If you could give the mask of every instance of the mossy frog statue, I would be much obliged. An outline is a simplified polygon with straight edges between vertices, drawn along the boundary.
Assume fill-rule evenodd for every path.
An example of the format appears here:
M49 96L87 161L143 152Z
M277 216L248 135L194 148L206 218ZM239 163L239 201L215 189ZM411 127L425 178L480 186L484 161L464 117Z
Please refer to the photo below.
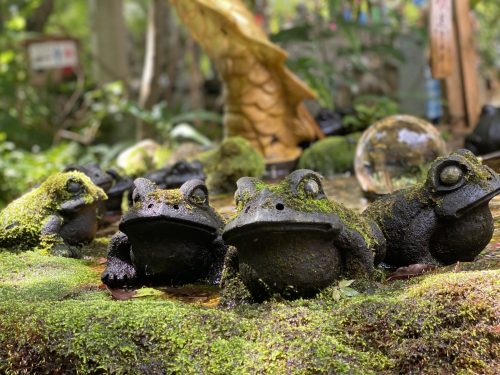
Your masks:
M99 203L107 198L103 190L93 184L89 177L80 172L74 171L55 174L50 177L38 187L22 196L8 205L0 214L0 248L12 251L21 251L39 247L43 248L54 254L72 257L80 257L79 245L86 244L92 241L95 236L97 228L97 218L96 211Z
M224 223L220 215L210 206L207 188L201 180L189 180L178 189L167 190L161 189L151 181L144 178L139 178L134 181L133 206L121 219L118 232L112 238L109 247L107 267L102 275L102 281L112 288L136 286L140 284L169 285L179 285L204 280L213 283L218 283L222 267L226 248L222 241L221 234Z
M487 203L500 192L500 176L488 167L483 165L469 150L459 150L446 157L437 158L431 166L425 182L383 197L370 205L363 214L378 223L387 241L386 257L383 262L391 266L400 267L416 264L447 265L460 261L472 261L481 252L491 239L493 232L493 219Z
M267 185L255 178L244 177L239 180L235 198L238 213L225 227L223 237L226 243L236 247L238 261L231 263L236 263L242 280L256 301L261 301L273 295L278 294L287 299L312 296L322 289L343 278L370 279L374 270L374 262L383 257L385 241L377 227L354 212L339 204L328 199L323 190L320 175L310 170L296 170L278 185Z

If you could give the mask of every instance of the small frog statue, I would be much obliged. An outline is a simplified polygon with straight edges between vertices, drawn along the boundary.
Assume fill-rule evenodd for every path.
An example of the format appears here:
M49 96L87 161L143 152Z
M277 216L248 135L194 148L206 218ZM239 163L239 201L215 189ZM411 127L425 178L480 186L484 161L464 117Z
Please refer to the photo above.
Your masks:
M107 194L113 184L113 177L102 169L97 163L90 163L83 165L73 164L67 165L63 172L77 171L81 172L88 176L96 186L100 187Z
M414 264L447 265L460 261L472 261L481 252L491 239L493 232L493 219L487 203L500 192L500 176L488 167L483 165L469 150L459 150L446 157L437 158L430 168L425 182L383 197L373 203L362 214L377 223L383 232L387 242L386 255L383 262L392 267L406 267Z
M209 204L208 190L203 181L194 179L187 181L178 189L164 190L148 179L139 178L134 181L133 206L122 218L119 225L119 231L110 240L107 266L101 277L104 284L113 288L137 286L142 284L165 285L178 285L205 280L211 283L218 283L222 269L226 248L221 237L222 230L224 223L222 218Z
M105 192L100 188L93 184L89 177L80 172L73 171L52 175L38 187L22 196L8 205L0 214L0 248L11 251L19 251L28 250L38 246L46 247L52 254L73 257L80 257L79 249L80 245L89 243L94 239L98 225L96 212L99 203L107 199Z
M245 177L238 180L235 196L237 207L237 214L225 227L223 237L227 244L235 246L236 252L230 251L237 260L226 260L226 264L232 264L238 269L240 277L255 301L262 301L276 294L288 299L313 296L322 289L343 278L370 279L374 270L374 262L378 262L384 255L385 240L377 226L342 205L327 198L322 187L322 177L313 171L302 169L293 172L277 185L268 185L255 178Z

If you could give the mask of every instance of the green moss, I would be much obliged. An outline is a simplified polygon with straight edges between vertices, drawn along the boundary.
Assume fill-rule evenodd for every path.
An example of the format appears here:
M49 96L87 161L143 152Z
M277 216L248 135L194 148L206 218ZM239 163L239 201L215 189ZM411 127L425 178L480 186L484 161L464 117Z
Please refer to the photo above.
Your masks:
M461 156L467 161L471 169L471 173L467 175L470 181L476 182L482 184L486 184L488 179L492 176L489 171L485 167L482 163L480 159L475 156L472 152L467 152Z
M0 247L8 248L13 251L22 250L41 243L43 247L50 247L59 241L53 236L47 236L42 240L41 235L41 230L51 215L57 215L63 203L76 198L66 189L69 181L79 182L83 187L84 194L80 196L87 205L98 201L108 199L103 190L96 186L87 176L80 172L72 171L73 172L58 173L51 176L37 188L25 194L8 205L5 209L0 212Z
M178 204L182 202L184 198L182 192L178 189L156 189L156 190L148 194L148 197L152 198L158 202L162 202L171 205Z
M352 298L332 299L326 292L315 299L241 306L233 309L214 309L172 300L135 299L128 301L115 301L99 288L100 266L92 262L39 255L33 251L18 255L3 252L0 257L0 373L193 373L228 374L336 373L363 374L390 373L494 373L499 334L494 332L499 323L497 304L500 270L434 273L408 281L401 281L381 287L372 295L361 294Z
M299 161L298 167L313 170L327 177L337 174L348 172L353 170L354 158L357 141L359 140L361 133L354 133L347 136L331 136L317 142L309 148L305 150Z
M236 181L240 178L245 176L252 177L259 177L264 173L265 167L265 163L264 159L251 145L247 140L241 137L228 137L217 148L198 155L197 158L203 164L204 170L207 175L207 185L210 190L216 193L233 192L236 188Z

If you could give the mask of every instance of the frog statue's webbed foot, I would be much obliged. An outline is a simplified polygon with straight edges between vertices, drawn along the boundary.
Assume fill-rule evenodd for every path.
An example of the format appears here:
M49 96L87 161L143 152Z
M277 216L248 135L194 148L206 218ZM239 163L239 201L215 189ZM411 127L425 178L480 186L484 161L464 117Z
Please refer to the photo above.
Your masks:
M112 238L110 242L106 269L101 276L101 279L103 283L112 288L129 287L134 286L137 282L137 272L130 259L130 245L127 236L121 232L117 232Z
M108 259L108 263L105 270L101 276L101 279L103 283L112 288L129 287L134 286L137 282L137 274L136 270L132 265L117 258Z

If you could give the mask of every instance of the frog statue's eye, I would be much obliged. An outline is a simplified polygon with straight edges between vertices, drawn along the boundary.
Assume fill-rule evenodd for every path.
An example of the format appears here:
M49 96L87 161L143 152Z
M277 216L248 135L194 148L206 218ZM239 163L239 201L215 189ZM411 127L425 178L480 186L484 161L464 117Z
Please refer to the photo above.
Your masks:
M208 203L208 194L204 186L199 186L192 190L192 191L189 196L189 200L193 203L197 205L207 205Z
M308 195L310 197L316 197L318 194L320 190L320 189L319 185L317 181L313 179L308 179L304 184L303 188L307 196Z
M459 182L461 179L463 175L463 171L458 166L454 165L450 165L444 168L443 168L439 175L439 179L441 183L447 186L452 186Z
M136 190L138 189L134 189L132 195L132 201L134 204L138 202L140 199L140 195L138 191Z
M192 179L184 183L179 189L186 199L186 200L195 205L200 206L209 206L209 201L208 190L204 182L198 179Z
M66 189L69 193L74 194L76 194L82 191L83 190L83 186L82 183L76 180L75 180L72 179L67 182Z
M293 194L296 194L300 196L304 195L308 198L320 199L325 197L321 182L322 176L315 172L311 170L303 169L292 172L287 178Z
M234 195L234 199L237 206L241 206L245 204L250 198L254 196L257 192L255 185L260 182L258 179L251 177L241 177L237 182L237 189Z

